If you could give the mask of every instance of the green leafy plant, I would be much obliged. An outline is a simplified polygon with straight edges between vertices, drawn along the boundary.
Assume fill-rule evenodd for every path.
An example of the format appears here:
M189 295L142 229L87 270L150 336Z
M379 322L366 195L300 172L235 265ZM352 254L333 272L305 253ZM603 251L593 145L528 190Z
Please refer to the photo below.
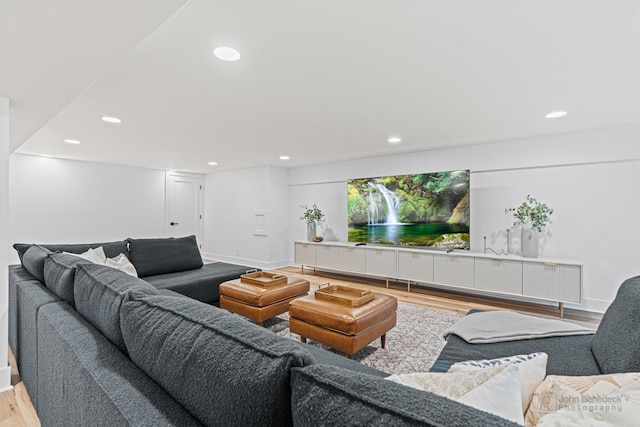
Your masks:
M518 225L518 223L525 224L531 224L532 227L538 231L542 231L549 221L551 215L554 211L550 208L545 203L541 203L536 199L530 195L527 195L526 200L521 205L516 208L506 208L504 213L513 213L514 219L514 225Z
M302 215L299 220L303 220L308 224L317 224L322 221L325 215L322 212L317 206L318 205L314 204L310 209L307 205L301 205L299 206L304 209L303 217Z

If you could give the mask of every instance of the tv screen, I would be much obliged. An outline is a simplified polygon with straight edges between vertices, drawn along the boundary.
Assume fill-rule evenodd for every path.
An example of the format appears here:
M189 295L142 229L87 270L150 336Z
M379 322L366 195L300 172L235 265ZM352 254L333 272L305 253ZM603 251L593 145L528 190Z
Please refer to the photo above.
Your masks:
M379 244L417 246L446 249L469 249L470 213L470 170L465 170L419 174L391 176L348 180L348 241Z

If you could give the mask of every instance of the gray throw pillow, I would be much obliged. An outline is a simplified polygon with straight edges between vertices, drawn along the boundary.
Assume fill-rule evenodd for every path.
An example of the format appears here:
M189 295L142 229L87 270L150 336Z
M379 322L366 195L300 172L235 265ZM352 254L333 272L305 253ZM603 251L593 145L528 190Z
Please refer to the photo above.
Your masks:
M638 324L640 317L640 275L624 281L618 291L615 299L605 313L591 343L591 350L602 373L607 374L629 372L640 372L640 328Z
M204 425L263 425L286 426L292 424L291 407L290 371L292 367L309 365L314 361L309 353L292 340L281 337L238 316L212 306L191 299L162 296L146 296L132 291L120 310L122 332L129 356L136 364Z
M127 294L133 290L145 295L157 295L158 291L152 285L137 278L129 275L124 272L107 266L94 264L82 264L77 266L77 271L75 275L74 294L76 310L107 338L122 351L126 352L120 325L120 310Z
M92 264L92 262L74 255L62 253L53 253L46 259L44 267L44 283L46 287L60 298L74 306L74 284L77 264Z
M85 252L89 249L93 249L102 246L107 257L113 258L123 252L128 258L128 243L125 239L121 241L119 241L100 243L78 244L38 244L38 246L49 250L52 252L60 252L81 253ZM21 262L25 252L34 244L16 243L12 246L17 252Z
M23 268L39 281L44 284L45 282L45 275L44 271L45 261L53 252L45 248L38 245L31 245L24 253L21 260Z
M192 235L187 237L177 238L145 239L128 239L129 243L130 258L138 273L139 277L151 276L156 275L190 270L202 268L203 264L202 258L196 241L196 237Z

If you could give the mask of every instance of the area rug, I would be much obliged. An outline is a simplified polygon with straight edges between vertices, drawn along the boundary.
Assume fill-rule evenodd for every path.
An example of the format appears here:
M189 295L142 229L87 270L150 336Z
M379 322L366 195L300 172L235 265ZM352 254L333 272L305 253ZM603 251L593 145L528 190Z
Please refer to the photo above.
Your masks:
M446 342L443 337L443 333L456 321L462 317L458 314L407 303L399 302L397 314L397 326L387 333L385 350L381 348L380 338L376 340L354 355L353 359L361 363L392 374L399 374L415 372L426 372L430 369ZM288 312L264 322L264 326L282 336L296 340L300 340L299 335L290 333L288 326ZM316 345L336 353L340 353L312 340L307 340L312 345Z

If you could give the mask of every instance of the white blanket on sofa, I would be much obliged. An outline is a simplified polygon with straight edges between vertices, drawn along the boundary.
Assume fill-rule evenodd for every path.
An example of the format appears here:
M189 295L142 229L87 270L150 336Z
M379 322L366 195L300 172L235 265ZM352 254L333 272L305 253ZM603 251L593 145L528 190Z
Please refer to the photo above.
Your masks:
M444 334L445 339L452 334L456 335L470 343L492 343L517 340L573 335L593 334L596 330L578 325L564 320L550 319L533 316L510 311L487 311L469 314L456 322Z

